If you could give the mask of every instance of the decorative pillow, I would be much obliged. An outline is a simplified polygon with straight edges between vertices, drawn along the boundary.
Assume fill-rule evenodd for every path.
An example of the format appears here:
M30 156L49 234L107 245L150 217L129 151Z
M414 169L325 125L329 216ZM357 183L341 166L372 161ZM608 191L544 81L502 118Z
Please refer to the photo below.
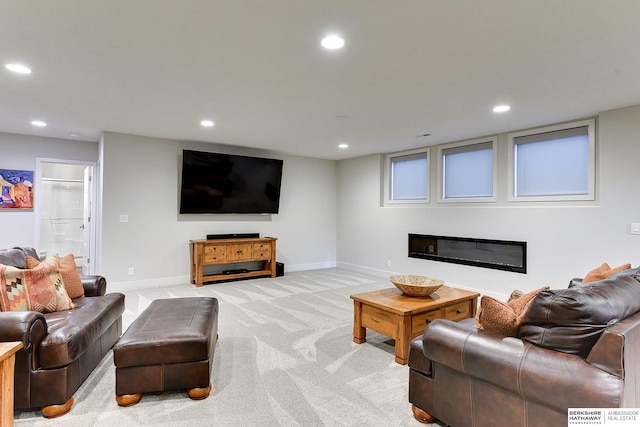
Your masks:
M613 268L612 268L605 262L600 266L593 270L592 270L586 275L582 281L582 284L586 284L606 279L608 277L621 271L626 270L631 268L631 264L629 263Z
M73 254L69 254L59 259L59 270L67 293L70 298L76 298L84 296L84 289ZM27 256L26 261L27 268L33 268L39 265L41 262L30 256Z
M3 311L36 311L44 313L66 310L74 307L66 291L61 277L58 270L59 259L57 255L46 259L35 268L24 270L0 264L0 306Z
M627 263L611 269L608 273L607 277L611 276L620 272L631 269L631 264L629 263Z
M604 330L611 325L635 313L640 311L640 280L639 276L620 275L582 286L576 286L566 289L544 291L538 294L524 314L519 331L520 338L542 347L577 355L586 358Z
M515 291L511 295L507 303L498 300L489 296L484 296L481 298L480 305L476 318L476 328L496 333L505 336L518 336L518 330L524 313L535 296L542 291L550 288L544 287L522 295L521 291Z

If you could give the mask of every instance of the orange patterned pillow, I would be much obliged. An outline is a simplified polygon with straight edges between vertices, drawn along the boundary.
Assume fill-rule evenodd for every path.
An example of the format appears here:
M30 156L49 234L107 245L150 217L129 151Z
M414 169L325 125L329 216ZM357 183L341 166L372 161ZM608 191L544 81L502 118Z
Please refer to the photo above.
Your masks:
M84 296L84 288L72 253L60 258L59 268L66 292L71 299ZM27 268L33 268L39 265L40 261L30 256L26 256L26 262Z
M36 311L44 313L70 309L74 306L66 291L59 270L59 257L55 255L47 259L34 268L22 270L11 266L0 265L0 308L4 311Z
M611 269L610 270L607 276L608 277L619 272L626 270L631 269L631 264L629 263L627 263Z
M493 332L505 336L518 336L518 329L521 323L523 316L531 302L537 294L544 290L548 290L550 287L544 287L515 298L506 303L498 300L489 296L484 296L481 298L480 305L476 318L476 328L483 330Z
M582 281L582 284L586 284L597 281L603 280L612 275L621 271L632 268L630 262L614 268L612 268L605 262L600 266L593 270L588 273L587 274Z

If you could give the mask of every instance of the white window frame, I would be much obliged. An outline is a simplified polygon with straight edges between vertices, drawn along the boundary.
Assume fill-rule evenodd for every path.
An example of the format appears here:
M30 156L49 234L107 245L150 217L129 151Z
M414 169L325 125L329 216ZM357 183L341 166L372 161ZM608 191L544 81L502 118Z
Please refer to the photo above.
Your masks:
M431 171L430 164L431 160L429 148L422 148L418 149L393 153L385 155L384 172L384 206L417 206L429 204L430 188L430 177ZM408 156L416 156L418 155L423 155L427 161L427 178L426 187L427 191L426 198L420 199L391 200L391 165L394 160L395 159Z
M517 132L508 134L508 172L509 176L507 201L511 202L534 201L595 201L595 119L589 119L580 121ZM576 195L555 195L533 196L520 196L516 195L516 163L515 154L516 138L524 136L533 135L587 126L589 146L588 161L588 193Z
M497 137L493 136L486 138L482 138L469 141L447 144L438 147L438 162L439 196L438 203L458 203L462 202L466 203L481 202L494 202L498 199L496 198L497 190ZM473 145L491 143L493 161L492 168L492 196L483 196L459 198L445 198L445 170L444 159L445 151L454 148L461 148L468 147L471 151Z

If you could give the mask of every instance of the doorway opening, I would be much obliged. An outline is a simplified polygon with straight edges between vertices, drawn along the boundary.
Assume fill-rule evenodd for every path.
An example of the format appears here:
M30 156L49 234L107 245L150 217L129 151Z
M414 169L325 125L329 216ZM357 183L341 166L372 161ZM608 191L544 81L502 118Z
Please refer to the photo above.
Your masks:
M47 159L38 159L36 182L38 186L37 195L35 199L36 219L36 244L42 258L56 253L61 257L73 254L80 274L93 274L92 262L95 252L95 239L93 223L94 189L93 175L95 167L95 163Z

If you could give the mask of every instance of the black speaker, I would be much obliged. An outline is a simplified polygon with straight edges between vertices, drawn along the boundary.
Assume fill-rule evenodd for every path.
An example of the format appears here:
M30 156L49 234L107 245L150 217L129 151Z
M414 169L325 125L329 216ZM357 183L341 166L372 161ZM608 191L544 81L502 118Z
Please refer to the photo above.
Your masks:
M280 262L276 262L276 277L280 277L284 276L284 264Z
M207 240L223 239L246 238L258 238L260 237L259 233L229 233L227 234L208 234L207 236Z

